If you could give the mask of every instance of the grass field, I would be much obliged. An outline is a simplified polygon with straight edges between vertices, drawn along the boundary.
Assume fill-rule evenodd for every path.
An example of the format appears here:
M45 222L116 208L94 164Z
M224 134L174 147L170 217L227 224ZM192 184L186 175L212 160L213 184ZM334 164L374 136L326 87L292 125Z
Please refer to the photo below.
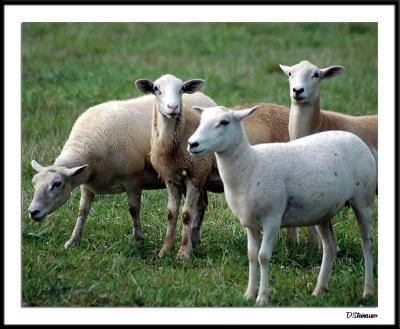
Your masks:
M24 306L254 306L242 298L248 280L247 240L245 232L227 206L223 194L209 194L210 203L202 228L202 243L189 262L183 263L173 255L159 260L157 256L166 232L166 190L143 191L141 216L145 237L144 245L139 249L135 246L125 194L98 197L91 210L80 247L65 251L63 245L70 237L78 214L79 190L75 191L64 206L40 223L28 220L27 211L33 193L31 160L35 159L43 165L51 165L59 153L75 120L88 107L113 99L128 99L139 95L132 82L139 78L155 79L167 72L184 79L201 78L206 80L204 91L220 105L233 106L250 102L270 102L289 106L288 81L277 64L293 65L304 58L319 66L343 65L346 69L341 76L321 83L321 108L356 115L377 114L377 24L361 23L315 23L177 24L110 24L64 24L24 23L23 27L22 60L23 65L22 112L22 249L22 298ZM318 253L307 249L305 230L301 230L301 240L298 246L287 247L283 241L286 233L283 229L273 254L270 270L271 306L377 306L377 297L362 301L364 264L356 220L351 210L345 209L332 221L342 251L335 261L329 283L330 291L325 297L312 298L311 293L316 283L320 261ZM375 282L377 289L377 203L372 222ZM181 240L177 233L177 246Z

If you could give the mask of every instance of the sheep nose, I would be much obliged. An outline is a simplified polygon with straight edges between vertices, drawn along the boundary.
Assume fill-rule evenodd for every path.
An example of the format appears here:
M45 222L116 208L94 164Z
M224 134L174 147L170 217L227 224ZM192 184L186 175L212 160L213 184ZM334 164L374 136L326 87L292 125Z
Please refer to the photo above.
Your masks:
M38 210L33 210L35 211L28 210L29 214L29 217L34 220L34 217L40 213L40 211Z
M195 148L199 146L199 143L197 142L189 143L191 142L188 143L190 148Z
M33 211L29 211L30 215L33 216L37 215L40 211L39 210L35 210Z
M298 95L304 92L304 88L300 88L300 89L293 88L293 92L297 94L295 95Z
M167 107L172 110L175 111L178 109L178 104L167 104Z

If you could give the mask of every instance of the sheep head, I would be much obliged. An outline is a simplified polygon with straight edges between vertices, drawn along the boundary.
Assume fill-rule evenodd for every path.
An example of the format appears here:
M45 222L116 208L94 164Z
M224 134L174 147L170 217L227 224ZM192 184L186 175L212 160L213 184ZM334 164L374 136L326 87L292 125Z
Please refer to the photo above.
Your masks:
M241 120L252 114L256 110L257 106L248 109L238 110L231 110L221 106L206 108L193 106L193 110L201 113L201 119L200 124L194 134L189 138L187 150L193 155L200 156L210 152L222 152L226 150L236 143L239 129L241 129L240 124Z
M182 110L182 94L186 92L190 94L200 90L205 82L199 79L195 79L184 82L172 75L167 74L162 76L154 82L150 80L144 79L137 80L135 83L140 92L155 94L155 100L158 111L163 115L169 119L177 117Z
M29 216L32 220L39 221L43 219L48 215L56 210L68 200L73 189L80 184L87 171L87 165L85 165L73 168L68 168L61 166L53 166L43 167L34 160L32 160L31 164L33 168L37 173L33 177L32 181L35 191L33 198L28 209Z
M288 76L291 101L296 104L312 104L316 102L319 96L319 83L324 79L331 78L339 74L343 71L344 67L340 66L333 66L321 69L307 61L302 61L294 66L287 66L279 64L283 72Z

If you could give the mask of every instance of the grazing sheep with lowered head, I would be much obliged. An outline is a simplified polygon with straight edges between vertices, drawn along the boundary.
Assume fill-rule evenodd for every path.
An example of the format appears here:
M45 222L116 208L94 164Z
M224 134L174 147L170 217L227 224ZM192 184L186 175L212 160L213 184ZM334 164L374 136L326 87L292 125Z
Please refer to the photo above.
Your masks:
M81 193L79 215L71 237L65 244L66 248L73 247L81 241L83 228L95 195L100 195L127 192L129 211L133 221L135 241L141 242L144 238L139 218L141 193L143 189L158 189L166 187L150 164L151 110L154 100L153 94L133 99L121 101L112 101L97 105L87 110L76 120L69 137L61 153L51 166L43 167L33 160L32 167L37 173L33 179L35 190L34 196L28 210L31 219L37 221L41 220L64 204L69 199L71 192L80 185ZM208 96L199 93L191 95L184 95L183 102L189 106L204 104L203 98L209 100Z

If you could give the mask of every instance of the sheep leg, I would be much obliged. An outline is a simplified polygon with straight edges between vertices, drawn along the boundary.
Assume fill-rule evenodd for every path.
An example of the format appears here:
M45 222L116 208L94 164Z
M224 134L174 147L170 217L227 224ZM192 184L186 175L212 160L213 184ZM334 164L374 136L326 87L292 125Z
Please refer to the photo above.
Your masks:
M333 241L334 248L336 251L336 255L340 250L340 248L338 244L336 236L334 232L332 223L330 220L329 225L329 226L331 233L331 237Z
M321 255L323 251L322 242L317 233L315 226L309 226L308 229L308 245L310 249L314 249L318 248L318 251ZM287 228L287 243L298 243L299 239L298 232L298 228ZM330 222L330 229L332 233L333 241L336 251L337 252L341 251L340 250L336 237L333 230L332 224Z
M163 257L166 254L174 250L175 248L175 236L177 220L178 216L181 197L181 193L177 187L173 183L166 181L166 185L168 193L168 202L167 206L168 212L168 225L166 237L164 241L163 246L158 255L159 257Z
M372 213L372 207L357 207L357 203L352 207L356 215L360 232L361 238L361 242L364 256L365 268L365 275L363 297L364 298L374 295L373 267L373 263L372 246L370 230L370 225Z
M192 219L196 218L197 212L197 205L201 194L201 190L197 187L188 179L186 182L186 194L185 203L182 210L182 220L183 224L182 235L182 240L178 255L179 259L189 259L192 248L192 244L191 227Z
M322 241L318 235L317 231L315 226L309 226L308 229L308 245L310 249L313 249L318 248L318 252L322 255L323 252ZM329 222L329 228L331 232L332 241L333 243L337 254L340 250L335 234L333 230L333 227L331 222Z
M322 252L322 242L318 235L317 231L315 226L309 226L307 227L308 233L308 237L307 235L308 241L308 246L310 249L314 249L318 248L318 250L321 254Z
M248 300L255 300L257 296L258 289L257 278L257 265L258 256L260 245L260 234L258 231L251 228L247 228L248 246L249 273L248 287L245 293L244 298Z
M287 234L287 244L294 244L298 243L299 239L298 228L292 227L290 228L286 228Z
M334 244L332 234L329 223L330 219L316 226L317 231L322 241L323 249L323 254L321 267L316 287L313 292L313 296L322 295L328 291L328 282L330 274L332 269L334 258L336 254L336 250Z
M192 226L192 244L193 248L196 248L201 242L201 233L200 229L202 222L203 221L205 212L208 205L208 200L207 191L204 189L201 193L198 203L197 208L197 212L196 216L193 221Z
M275 220L271 218L263 223L263 231L262 240L258 256L258 260L260 265L261 272L260 279L260 285L256 302L260 305L264 305L268 304L269 298L269 285L268 281L269 265L272 255L272 252L277 239L279 234L280 226L280 221ZM275 217L279 219L279 216Z
M74 229L70 239L65 243L64 247L67 249L75 246L80 243L84 226L94 197L94 193L85 188L82 184L80 187L81 191L80 205L79 210L79 215Z
M141 194L141 190L142 189L138 188L134 190L129 190L127 191L128 197L128 205L130 214L132 218L133 224L133 232L135 239L136 243L140 244L144 239L144 235L142 231L140 220L140 206Z

